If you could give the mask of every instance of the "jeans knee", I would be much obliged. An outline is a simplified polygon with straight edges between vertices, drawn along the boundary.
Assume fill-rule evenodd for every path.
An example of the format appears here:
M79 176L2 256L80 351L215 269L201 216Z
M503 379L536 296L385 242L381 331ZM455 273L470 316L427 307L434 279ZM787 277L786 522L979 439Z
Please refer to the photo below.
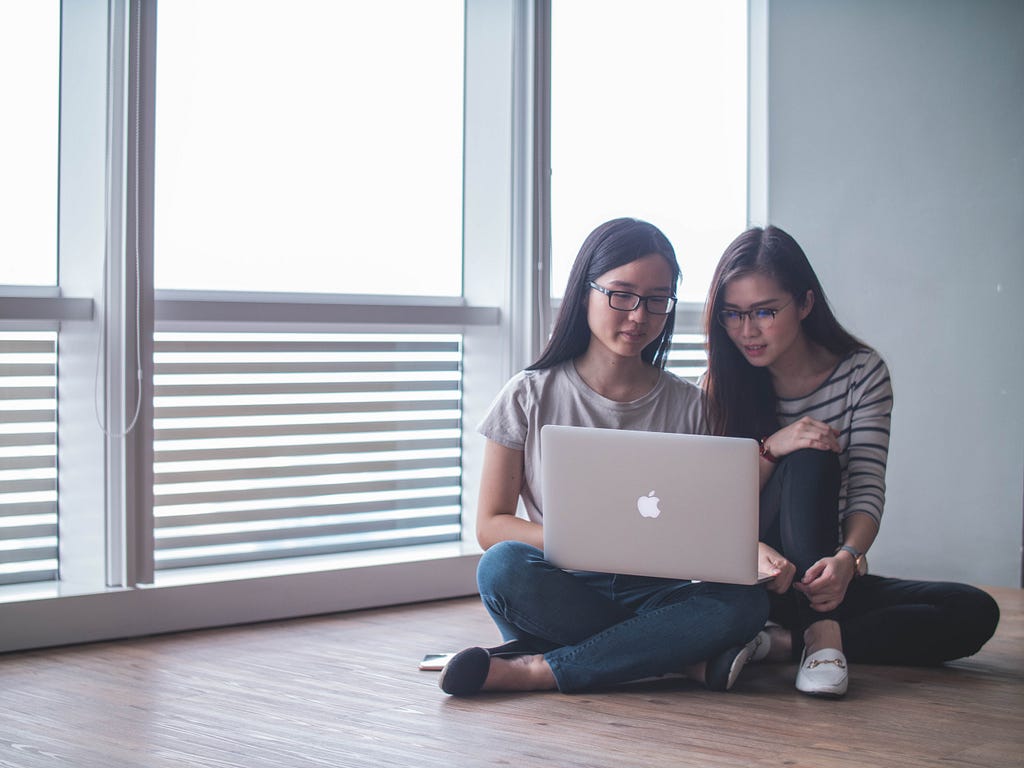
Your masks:
M500 590L501 586L509 583L511 579L522 575L524 569L534 560L543 558L543 553L535 547L518 541L502 541L492 546L483 553L477 566L477 583L480 594L492 594Z

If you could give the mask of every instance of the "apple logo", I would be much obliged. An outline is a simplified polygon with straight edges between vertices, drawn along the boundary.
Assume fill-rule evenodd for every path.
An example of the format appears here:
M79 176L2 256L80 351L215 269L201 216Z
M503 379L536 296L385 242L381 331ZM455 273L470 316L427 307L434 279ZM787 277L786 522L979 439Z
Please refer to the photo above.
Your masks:
M658 506L660 499L656 495L653 489L648 495L639 497L637 501L637 508L643 518L656 518L662 513Z

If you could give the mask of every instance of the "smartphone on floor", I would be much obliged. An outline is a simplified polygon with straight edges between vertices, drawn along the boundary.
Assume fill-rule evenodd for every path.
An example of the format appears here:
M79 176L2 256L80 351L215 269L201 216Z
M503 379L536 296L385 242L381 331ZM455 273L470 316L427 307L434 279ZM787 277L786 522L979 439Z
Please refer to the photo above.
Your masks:
M437 671L442 669L451 657L455 655L454 653L427 653L419 663L419 669L426 671Z

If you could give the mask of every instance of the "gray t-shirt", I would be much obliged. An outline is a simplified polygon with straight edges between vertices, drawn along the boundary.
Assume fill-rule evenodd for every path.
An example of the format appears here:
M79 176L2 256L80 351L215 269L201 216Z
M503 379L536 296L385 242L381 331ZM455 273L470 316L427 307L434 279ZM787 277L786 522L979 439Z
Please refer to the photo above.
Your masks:
M700 390L694 385L664 370L655 387L641 398L628 402L618 402L604 397L591 389L578 374L571 360L549 369L520 372L509 381L496 398L477 430L484 436L508 448L524 451L524 485L521 495L529 520L542 522L540 462L540 430L543 425L551 424L674 433L703 434L707 432L703 419Z

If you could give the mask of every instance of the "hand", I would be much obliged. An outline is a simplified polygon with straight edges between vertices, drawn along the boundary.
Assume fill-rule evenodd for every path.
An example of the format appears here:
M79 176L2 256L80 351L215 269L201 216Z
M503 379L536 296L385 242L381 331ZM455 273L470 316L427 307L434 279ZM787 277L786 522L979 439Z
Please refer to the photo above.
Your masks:
M766 588L770 591L779 594L783 594L789 589L795 575L796 566L764 542L758 542L758 571L766 574L774 574L774 578L770 582L766 582Z
M805 416L792 424L779 430L767 438L765 442L771 454L776 457L782 457L801 449L810 448L841 453L838 441L839 432L823 422Z
M810 567L802 580L793 584L793 588L808 596L812 609L821 612L829 611L839 606L845 597L846 590L856 571L856 564L851 557L842 552L840 555L822 558Z

